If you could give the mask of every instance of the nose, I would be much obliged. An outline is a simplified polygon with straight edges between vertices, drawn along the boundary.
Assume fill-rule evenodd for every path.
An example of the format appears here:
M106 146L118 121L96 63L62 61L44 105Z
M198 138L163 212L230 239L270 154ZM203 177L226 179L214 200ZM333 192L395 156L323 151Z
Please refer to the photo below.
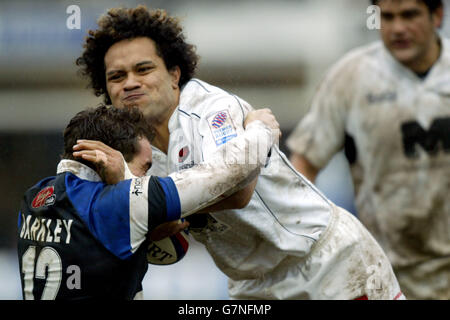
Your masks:
M392 31L396 34L401 34L405 32L406 30L406 25L404 21L400 18L395 18L392 24Z
M125 91L130 91L135 89L140 88L141 84L138 77L132 73L130 71L130 74L129 72L125 81L124 88Z

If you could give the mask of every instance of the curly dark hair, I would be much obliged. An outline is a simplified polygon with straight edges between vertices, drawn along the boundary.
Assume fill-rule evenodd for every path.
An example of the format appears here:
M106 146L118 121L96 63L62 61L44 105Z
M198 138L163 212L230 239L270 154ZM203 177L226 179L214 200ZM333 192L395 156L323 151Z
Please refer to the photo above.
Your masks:
M151 141L155 135L152 127L145 119L143 115L137 108L127 109L120 109L110 106L101 105L96 108L89 108L78 113L72 118L63 133L64 141L64 149L62 158L75 160L72 154L74 145L76 144L78 139L95 140L100 141L122 153L126 161L130 161L139 150L138 138L145 137ZM93 168L91 163L82 159L75 159Z
M158 55L162 58L168 70L172 70L176 66L180 67L181 73L179 84L180 88L194 76L199 58L195 51L195 46L186 43L178 18L169 16L167 12L161 9L151 10L141 5L133 9L125 8L112 8L99 18L98 22L99 30L89 30L83 46L84 51L81 57L77 58L76 63L80 68L80 74L90 80L89 87L93 88L96 96L104 95L105 104L112 104L106 88L104 57L109 48L115 43L125 39L131 39L139 37L148 37L155 42Z
M443 4L442 0L421 0L427 7L431 13L435 12L437 9L443 7ZM377 5L380 1L381 0L371 0L371 2L373 5Z

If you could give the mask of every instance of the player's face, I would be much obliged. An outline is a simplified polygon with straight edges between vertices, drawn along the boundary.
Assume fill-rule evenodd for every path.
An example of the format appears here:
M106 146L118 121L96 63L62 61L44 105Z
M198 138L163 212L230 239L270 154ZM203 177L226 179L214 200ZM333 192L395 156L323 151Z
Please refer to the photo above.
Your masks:
M421 0L380 0L378 4L381 10L381 37L386 47L399 62L409 67L411 67L429 56L431 51L437 40L435 30L435 28L439 27L442 21L442 10L438 10L431 14L426 5Z
M144 176L151 166L152 160L152 151L150 143L147 138L141 137L138 141L139 146L137 154L133 158L132 160L127 163L130 170L132 174L138 177Z
M172 70L168 71L163 60L158 54L154 41L146 37L139 37L139 38L123 40L112 45L106 54L104 59L106 70L106 80L107 90L113 105L119 108L126 108L137 106L147 118L158 123L163 122L168 119L178 104L179 94L179 90L178 83L180 75L180 71L177 66Z

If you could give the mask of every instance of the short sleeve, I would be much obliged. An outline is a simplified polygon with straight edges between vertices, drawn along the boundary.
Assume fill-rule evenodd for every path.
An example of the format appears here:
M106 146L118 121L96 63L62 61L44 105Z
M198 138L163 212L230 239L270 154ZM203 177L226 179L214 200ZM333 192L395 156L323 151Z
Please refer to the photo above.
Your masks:
M115 185L107 185L101 182L96 182L80 179L72 174L68 174L65 181L66 187L66 193L77 213L93 236L101 242L108 250L121 259L126 259L136 252L145 239L149 230L164 222L180 219L180 212L175 185L166 179L160 179L156 177L145 177L122 181Z
M309 111L300 122L287 140L287 145L291 152L295 152L307 158L312 164L318 168L324 167L328 162L343 146L345 138L345 133L346 121L349 103L347 97L351 84L344 66L340 65L331 70L319 87L314 97Z

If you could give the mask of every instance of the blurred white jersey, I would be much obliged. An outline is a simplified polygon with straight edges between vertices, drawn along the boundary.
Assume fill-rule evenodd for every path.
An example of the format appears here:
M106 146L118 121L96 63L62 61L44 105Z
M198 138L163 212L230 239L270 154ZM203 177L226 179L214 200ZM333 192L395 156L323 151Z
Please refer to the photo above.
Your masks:
M287 142L290 150L303 155L317 168L323 168L336 152L346 146L346 135L353 138L355 152L349 152L352 173L356 195L356 206L361 220L382 246L393 265L405 294L415 298L450 299L450 41L442 38L441 56L426 76L421 78L395 60L380 42L354 50L348 54L331 69L315 95L310 111L302 120Z
M195 221L191 221L190 231L194 238L204 244L218 266L229 278L229 293L232 298L281 299L352 299L366 295L370 298L394 299L399 292L398 285L387 258L372 238L363 239L364 228L356 223L353 236L342 234L338 230L344 222L331 223L334 221L344 221L350 214L334 206L313 186L294 169L277 147L273 147L267 164L262 170L249 206L240 210L229 210L208 214L195 215ZM251 108L246 102L218 88L193 78L182 89L179 106L169 120L170 141L167 155L153 148L153 164L148 174L163 176L175 171L182 170L207 160L216 149L244 132L243 125L244 118ZM382 290L378 287L378 293L367 292L365 286L370 273L366 270L370 264L379 264L384 271L382 278L386 281ZM342 284L335 281L344 281L348 276L335 277L339 272L348 272L351 267L354 279ZM325 234L330 234L326 239L337 236L343 242L341 247L338 241L331 248L326 246L333 240L322 240ZM368 243L375 246L366 253L359 252ZM326 242L320 248L314 251L319 242ZM368 257L369 261L361 262L361 257ZM360 260L349 259L352 254ZM321 262L321 256L330 258ZM326 277L332 273L334 277Z

